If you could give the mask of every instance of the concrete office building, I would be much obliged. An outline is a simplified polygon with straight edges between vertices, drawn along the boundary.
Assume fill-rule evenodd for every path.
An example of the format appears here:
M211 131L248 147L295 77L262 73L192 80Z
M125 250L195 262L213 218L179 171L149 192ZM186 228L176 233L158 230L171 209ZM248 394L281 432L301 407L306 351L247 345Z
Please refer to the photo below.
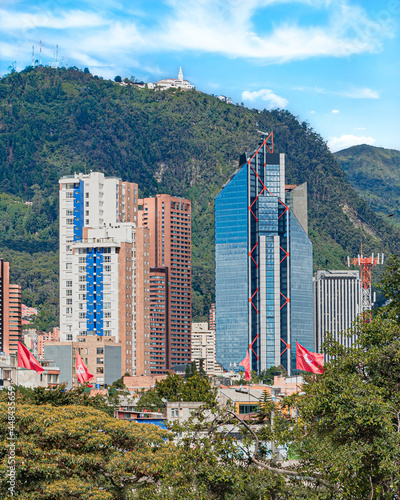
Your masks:
M288 202L285 196L285 155L273 151L273 133L263 140L252 154L243 154L240 159L239 168L222 189L215 200L216 311L216 359L227 370L236 369L249 348L252 369L260 372L272 366L284 365L290 375L295 366L295 344L296 340L310 350L314 350L313 333L312 246L306 231L306 186L288 186Z
M17 353L17 342L22 340L21 315L21 286L10 283L10 265L2 259L0 259L0 351L6 355Z
M352 326L354 321L361 311L362 292L361 288L360 275L358 270L318 270L315 275L314 280L314 309L315 327L314 332L315 340L315 344L317 352L321 352L321 347L324 341L325 333L328 332L332 334L335 340L339 341L344 347L349 347L355 344L357 339L356 334L349 337L343 333Z
M151 307L150 314L151 318L150 325L151 334L150 343L150 358L151 374L157 375L165 373L176 365L190 362L191 358L191 206L190 200L160 194L153 198L146 198L138 202L143 207L139 211L139 225L150 229L150 301Z

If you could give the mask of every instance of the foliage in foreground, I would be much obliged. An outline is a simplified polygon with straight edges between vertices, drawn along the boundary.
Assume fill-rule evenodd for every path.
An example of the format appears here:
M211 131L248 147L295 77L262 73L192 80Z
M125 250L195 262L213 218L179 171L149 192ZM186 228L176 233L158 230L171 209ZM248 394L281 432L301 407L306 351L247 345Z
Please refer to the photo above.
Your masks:
M301 459L301 470L306 474L321 478L334 499L394 499L400 495L400 320L398 313L400 304L400 259L393 256L386 268L381 287L386 294L390 294L392 301L387 307L380 309L370 323L361 322L354 327L359 336L359 346L346 349L331 339L327 344L326 352L335 358L327 365L323 376L308 376L308 383L303 388L305 395L296 397L292 402L298 407L299 415L296 424L296 430Z
M203 402L211 405L216 404L216 389L212 388L208 378L200 375L198 371L194 371L192 375L185 379L176 374L172 375L168 374L166 379L156 382L155 388L144 392L137 404L137 408L145 408L151 411L158 411L165 407L165 401L174 402L182 401L185 402Z

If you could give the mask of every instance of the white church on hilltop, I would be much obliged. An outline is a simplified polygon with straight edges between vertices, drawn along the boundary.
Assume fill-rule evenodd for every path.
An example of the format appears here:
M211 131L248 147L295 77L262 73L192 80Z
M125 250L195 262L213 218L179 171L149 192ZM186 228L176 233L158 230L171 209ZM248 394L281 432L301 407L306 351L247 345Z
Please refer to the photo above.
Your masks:
M183 72L181 67L180 67L177 79L169 78L161 80L155 83L147 83L147 87L151 89L159 88L160 90L164 90L170 88L179 88L183 90L191 90L196 88L188 81L183 79Z

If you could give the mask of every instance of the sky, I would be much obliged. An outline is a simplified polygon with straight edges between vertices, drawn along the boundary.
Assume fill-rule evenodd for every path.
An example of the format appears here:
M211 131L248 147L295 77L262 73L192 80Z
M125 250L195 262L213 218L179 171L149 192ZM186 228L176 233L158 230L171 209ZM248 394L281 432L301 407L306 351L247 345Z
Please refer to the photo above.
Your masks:
M6 75L12 66L18 71L32 64L32 46L35 60L40 60L40 40L42 44L41 62L45 65L60 64L65 66L88 67L92 74L113 80L116 75L151 82L170 77L176 78L181 66L184 77L203 93L229 96L233 102L257 109L286 109L310 126L325 139L333 152L358 144L365 144L400 150L400 0L246 0L0 0L0 75Z

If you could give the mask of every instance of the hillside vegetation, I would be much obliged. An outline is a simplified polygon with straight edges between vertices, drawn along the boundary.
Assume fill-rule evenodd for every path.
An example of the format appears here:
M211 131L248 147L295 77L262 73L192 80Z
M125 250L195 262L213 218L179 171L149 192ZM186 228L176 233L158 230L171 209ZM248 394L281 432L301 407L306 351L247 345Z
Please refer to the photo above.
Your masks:
M367 201L375 212L384 217L393 214L391 221L400 226L400 207L398 202L400 194L400 151L365 145L356 146L334 153L346 175L349 182L359 195Z
M39 298L39 289L34 298L24 289L24 300L39 306L58 302L53 280L57 273L55 253L57 238L56 229L58 180L60 176L81 171L99 170L139 184L143 196L164 192L192 199L193 237L193 310L195 319L204 318L214 297L214 197L237 167L240 153L254 150L259 140L259 129L274 132L275 151L286 153L286 181L292 185L308 181L309 203L309 233L314 245L314 268L342 268L347 255L358 254L362 242L365 252L399 251L399 231L376 215L348 183L342 170L320 136L286 110L261 111L224 103L213 97L196 91L167 90L162 92L129 86L125 87L74 69L57 69L38 67L11 74L0 80L0 192L34 201L35 195L42 197L47 219L32 206L29 218L34 212L35 222L16 231L12 238L0 239L0 254L11 261L14 281L28 274L34 261L42 284L52 284L51 294ZM30 243L30 247L18 247L17 241ZM21 252L27 251L33 254L29 261Z

